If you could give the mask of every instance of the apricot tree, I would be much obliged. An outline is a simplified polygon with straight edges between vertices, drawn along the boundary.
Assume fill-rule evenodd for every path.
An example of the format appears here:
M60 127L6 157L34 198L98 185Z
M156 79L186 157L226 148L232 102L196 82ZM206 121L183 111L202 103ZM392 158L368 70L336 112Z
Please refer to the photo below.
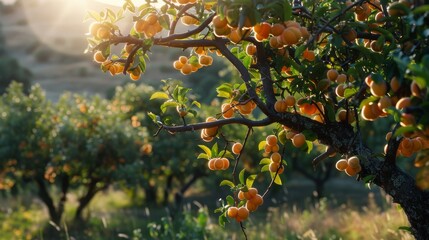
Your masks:
M334 1L236 0L164 0L163 7L155 8L149 2L137 7L129 0L125 0L122 9L116 13L108 9L100 13L88 12L95 21L90 25L89 50L94 52L94 60L100 63L102 69L113 74L128 74L132 80L138 80L145 70L152 46L186 49L186 53L171 64L184 75L201 70L211 65L215 57L224 58L239 72L242 82L237 84L225 83L207 90L216 91L224 103L216 116L208 116L205 122L197 123L193 120L200 104L189 96L190 89L180 86L172 86L152 95L153 99L164 99L160 114L150 114L160 130L172 133L201 130L201 139L208 143L199 145L203 151L198 158L207 159L208 169L215 171L225 171L232 168L230 177L220 183L231 188L231 193L219 210L221 225L232 217L242 226L249 213L256 210L273 184L281 184L281 176L288 158L284 146L290 144L303 151L312 151L314 144L326 146L326 151L311 161L315 168L333 154L342 155L335 167L358 180L375 184L384 189L404 210L410 223L410 230L417 239L429 239L429 171L427 153L429 146L429 128L427 84L429 78L428 15L429 6L419 1L360 0L354 1ZM375 152L365 144L366 138L360 128L372 121L385 121L391 125L391 132L387 133L385 152ZM260 169L242 171L241 158L249 141L260 141L261 158ZM221 129L234 124L244 125L249 129L244 139L229 139ZM417 152L413 165L420 169L415 178L398 167L398 161L408 161ZM264 192L252 187L254 178L265 174L273 180ZM133 27L121 31L117 23L123 19L125 11L133 14ZM272 126L274 132L267 136L252 136L252 129L262 126ZM177 119L164 119L162 115L169 108L177 108ZM231 152L230 147L238 141L241 145L235 145ZM190 26L184 30L179 24ZM115 53L116 45L122 46Z

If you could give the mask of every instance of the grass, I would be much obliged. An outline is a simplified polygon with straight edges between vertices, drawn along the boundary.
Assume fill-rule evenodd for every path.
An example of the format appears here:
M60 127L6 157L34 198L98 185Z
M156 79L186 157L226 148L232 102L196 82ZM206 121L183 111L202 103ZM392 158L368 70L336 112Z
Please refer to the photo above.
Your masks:
M224 229L217 224L217 215L213 213L213 209L195 202L186 204L181 212L176 214L174 219L170 217L170 210L163 208L135 207L127 194L121 191L111 190L103 194L98 195L91 205L89 211L89 220L83 225L72 224L70 214L75 206L71 204L67 207L65 223L61 226L59 231L49 223L39 201L33 201L25 207L19 199L2 201L2 211L0 215L0 239L73 239L127 239L244 239L241 229L237 223L233 222L228 223ZM332 206L331 202L324 198L317 206L310 205L305 208L285 204L278 206L265 206L252 214L249 220L245 222L246 233L250 239L379 239L413 239L409 233L398 229L402 226L407 226L407 219L403 212L394 205L388 204L377 204L373 194L369 194L366 205L360 207L343 204L338 206ZM212 197L206 202L214 202Z

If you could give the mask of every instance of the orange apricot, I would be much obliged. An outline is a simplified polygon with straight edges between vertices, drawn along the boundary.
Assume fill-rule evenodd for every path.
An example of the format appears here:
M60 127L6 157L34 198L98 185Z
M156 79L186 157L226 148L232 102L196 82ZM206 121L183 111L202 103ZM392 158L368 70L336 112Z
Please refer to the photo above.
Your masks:
M351 168L358 169L358 167L360 164L359 158L357 156L353 156L351 157L347 160L348 164Z
M245 199L244 192L240 190L237 197L238 197L239 200L244 200Z
M173 62L173 67L177 70L178 70L182 69L183 65L184 65L181 61L177 60Z
M238 208L236 207L229 207L227 213L228 217L232 218L236 218L236 217L238 213Z
M257 210L258 206L252 202L251 201L247 201L245 206L248 210L249 212L253 212Z
M287 104L285 100L279 100L275 102L274 107L275 111L281 113L287 112L286 111L288 106L287 105Z
M215 170L215 159L210 159L208 162L208 168L211 170Z
M400 83L397 77L392 77L391 82L390 80L390 85L393 92L397 92L399 89L401 84Z
M239 209L238 207L237 216L237 221L242 221L247 219L249 215L249 211L248 209L244 207L240 207Z
M272 172L277 172L277 171L279 168L280 167L280 163L275 162L271 162L269 166L269 171Z
M387 87L386 82L383 81L378 83L374 81L373 80L370 84L370 90L373 96L381 97L385 95L387 90Z
M277 163L281 162L281 156L278 152L274 152L270 157L271 161Z
M285 98L285 102L288 107L293 107L295 105L296 101L294 96L288 95L290 96L286 96Z
M341 159L337 161L335 166L337 170L341 171L345 171L346 169L349 165L348 166L348 161L345 159Z
M346 174L349 176L354 176L358 173L357 169L351 168L353 167L348 166L345 170Z
M399 98L398 102L397 102L395 107L399 110L401 110L411 105L411 98L407 97L404 97L400 99Z
M252 56L256 53L257 49L255 45L253 44L248 44L246 47L246 53L250 56Z
M240 154L242 150L243 146L241 143L237 142L238 143L234 143L232 147L232 152L235 154Z
M93 57L94 61L98 63L101 63L106 61L106 59L101 51L96 51Z
M389 96L384 96L380 98L377 105L378 105L379 109L380 109L384 112L386 112L386 109L392 106L392 104L391 100Z
M292 144L296 147L298 148L302 146L306 143L306 140L305 135L301 134L303 133L299 133L294 136L293 136L292 140Z
M283 32L285 28L285 26L284 25L280 23L275 23L277 24L273 24L270 30L270 33L274 36L280 36Z
M180 70L182 74L187 75L191 73L192 71L192 65L187 63L185 64L184 64Z
M335 81L337 78L339 74L337 70L333 69L331 69L327 71L327 78L331 81Z
M231 104L227 103L223 103L225 104L222 104L221 108L222 114L222 116L226 119L233 117L234 113L234 109Z
M213 26L218 29L226 27L228 22L227 22L226 18L222 18L218 15L217 15L213 18L212 22Z
M244 192L244 196L247 200L251 199L258 194L258 190L255 188L249 188L247 192Z
M270 135L266 137L266 144L270 146L275 146L277 143L277 137L274 135Z

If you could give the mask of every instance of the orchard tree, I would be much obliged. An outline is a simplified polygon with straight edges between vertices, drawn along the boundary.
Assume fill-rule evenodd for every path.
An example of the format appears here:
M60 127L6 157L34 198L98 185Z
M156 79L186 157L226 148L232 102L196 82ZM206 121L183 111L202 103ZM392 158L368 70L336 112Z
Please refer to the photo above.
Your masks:
M78 205L75 214L75 220L82 220L82 213L96 194L115 183L136 183L142 166L140 149L143 145L144 129L138 126L136 117L128 118L126 113L130 110L129 106L109 101L96 97L90 99L78 95L64 94L55 105L46 99L44 93L40 87L34 85L27 96L24 92L22 84L12 83L0 100L0 190L6 190L12 188L15 184L33 182L37 187L39 197L48 209L50 219L56 224L60 224L69 193L73 190L77 191Z
M337 154L342 157L336 164L336 168L359 181L378 185L401 206L408 218L412 234L418 239L429 239L429 158L425 157L429 146L429 113L427 87L429 76L429 6L420 1L403 0L399 1L379 0L338 1L236 0L203 1L195 0L164 0L163 7L155 8L149 2L137 7L129 0L125 0L122 9L116 13L110 10L98 13L91 11L88 16L96 20L90 25L89 49L103 70L113 74L128 74L132 80L138 80L145 70L152 46L186 49L185 54L171 64L184 75L203 70L211 65L215 57L224 58L240 73L242 83L223 83L206 91L216 91L223 104L218 113L199 123L194 122L199 103L188 97L190 89L174 86L153 94L152 98L165 100L158 114L150 114L160 131L166 131L172 134L188 131L200 131L204 144L197 143L203 151L198 157L208 160L207 167L214 171L232 171L220 184L231 187L231 195L227 196L222 207L218 209L220 223L224 224L230 219L235 219L243 228L243 222L261 205L272 184L282 184L282 174L290 153L284 151L286 145L293 145L297 150L310 152L315 144L326 145L326 151L310 161L315 168L330 155ZM365 144L367 138L361 131L365 121L385 121L392 127L386 134L385 152L376 152ZM261 152L260 169L244 169L241 163L249 141L258 141ZM243 124L248 130L244 139L231 139L221 131L225 125ZM420 169L415 178L397 166L403 161L412 161L415 155L414 166ZM133 15L133 28L120 30L118 24L127 10ZM266 189L257 189L251 186L255 178L266 175L272 179ZM272 126L273 132L266 136L252 135L252 129L263 126ZM162 114L169 108L177 109L177 119L164 118ZM182 31L181 23L189 27Z

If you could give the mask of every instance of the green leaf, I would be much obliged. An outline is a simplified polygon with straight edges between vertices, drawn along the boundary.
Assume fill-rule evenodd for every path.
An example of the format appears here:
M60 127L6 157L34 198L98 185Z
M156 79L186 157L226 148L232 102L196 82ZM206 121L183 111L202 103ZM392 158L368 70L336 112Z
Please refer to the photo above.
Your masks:
M208 157L209 158L211 158L212 157L211 152L211 151L207 146L203 145L198 145L198 147L199 147L205 152Z
M245 170L246 169L242 169L239 174L239 180L241 184L244 184L245 182L244 178Z
M357 93L359 89L357 88L347 88L344 93L344 97L347 98L349 98Z
M200 158L205 159L209 160L210 159L207 154L203 153L200 153L197 158L198 159L202 159Z
M193 105L199 108L201 108L201 103L200 103L197 101L193 101L192 104Z
M264 140L265 141L261 141L258 145L258 150L260 151L265 149L266 141Z
M365 99L360 103L359 110L361 110L363 106L371 102L373 102L377 100L379 98L375 96L371 96Z
M231 206L235 206L234 205L235 202L233 197L229 195L226 197L227 204Z
M295 58L298 58L299 59L306 48L306 45L304 44L296 48L295 54Z
M390 107L384 110L389 114L393 116L395 122L400 122L401 118L401 112L397 109L394 107Z
M219 224L221 227L225 227L225 223L227 222L227 217L223 214L221 215L220 215L218 220Z
M270 162L272 161L268 158L264 158L260 160L262 161L259 162L259 165L264 165L272 163Z
M279 174L278 173L275 179L274 179L274 177L276 174L275 172L270 172L271 178L272 180L273 178L274 180L274 183L278 185L282 185L282 182Z
M289 0L284 0L283 3L284 8L283 13L284 13L283 17L284 19L282 20L286 21L291 19L292 17L292 7Z
M218 156L218 145L216 142L212 147L211 152L212 156Z
M307 148L307 154L309 154L313 149L313 142L311 141L306 140Z
M413 12L415 15L429 12L429 5L423 5L421 6L420 6L414 9Z
M228 186L232 188L236 187L235 186L233 182L228 180L223 180L220 184L220 186Z
M150 98L150 100L155 99L169 99L169 95L167 93L163 92L156 92L152 94Z
M170 28L170 19L168 15L166 14L161 15L158 19L158 20L161 26L165 29L169 30Z
M407 226L402 226L397 229L400 230L406 231L410 233L412 233L412 231L411 227Z
M417 127L411 126L404 126L399 128L395 131L394 136L395 137L402 135L405 133L412 132L419 129L415 128Z
M261 169L261 172L264 172L269 171L269 164L264 165Z
M174 107L174 108L178 106L179 104L177 102L173 101L169 101L171 100L164 102L160 107L161 110L164 114L166 110L169 107Z
M249 188L251 188L257 176L256 174L252 174L254 175L250 175L246 180L246 186Z
M158 116L151 112L146 113L148 114L149 118L151 118L153 122L155 122L156 123L159 117L160 116Z

